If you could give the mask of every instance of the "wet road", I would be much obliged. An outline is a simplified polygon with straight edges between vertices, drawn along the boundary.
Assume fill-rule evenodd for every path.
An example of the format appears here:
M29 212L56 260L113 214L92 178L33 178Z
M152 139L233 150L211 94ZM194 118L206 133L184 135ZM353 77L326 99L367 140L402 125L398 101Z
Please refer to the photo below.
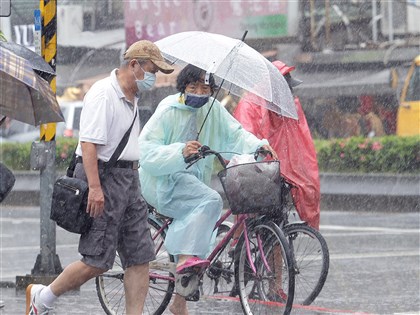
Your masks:
M321 217L321 231L328 243L331 257L329 276L322 292L312 305L308 307L296 306L291 314L420 314L420 241L419 224L420 218L418 213L375 213L359 212L323 211ZM2 206L0 210L0 279L3 285L8 282L14 282L16 275L22 276L30 273L39 252L39 208L35 207L14 208ZM78 291L71 292L61 297L57 302L54 314L103 314L92 280ZM239 302L232 300L203 299L199 302L189 302L190 314L242 314ZM79 258L77 251L78 236L57 228L57 252L63 266ZM5 301L5 307L0 310L0 314L24 314L25 297L23 292L1 287L0 300Z

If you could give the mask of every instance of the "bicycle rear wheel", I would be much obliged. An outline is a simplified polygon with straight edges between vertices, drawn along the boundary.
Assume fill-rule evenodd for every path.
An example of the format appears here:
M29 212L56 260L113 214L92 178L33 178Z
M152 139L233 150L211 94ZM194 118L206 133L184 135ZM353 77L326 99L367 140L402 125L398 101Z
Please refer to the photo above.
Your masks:
M124 283L124 273L118 253L112 269L95 279L97 292L100 302L106 314L111 315L126 315ZM154 269L150 266L149 277L149 289L144 306L143 314L162 314L169 303L171 299L175 284L173 280L173 274L166 270ZM160 221L150 214L148 221L151 234L154 241L156 252L156 258L155 262L164 264L170 262L174 262L174 257L168 253L163 245L164 240L166 235L164 230L160 231L161 227Z
M245 314L279 314L280 310L285 315L290 314L292 308L294 292L294 275L292 267L292 260L290 250L286 239L278 226L271 222L265 222L257 221L248 225L249 252L251 256L251 260L255 268L254 272L247 253L247 244L244 234L241 236L235 256L235 273L237 288L240 298L242 307Z
M329 253L327 244L320 232L309 226L303 223L293 223L284 227L284 232L289 242L293 258L295 274L295 291L294 300L296 304L310 305L320 293L327 278L329 267Z

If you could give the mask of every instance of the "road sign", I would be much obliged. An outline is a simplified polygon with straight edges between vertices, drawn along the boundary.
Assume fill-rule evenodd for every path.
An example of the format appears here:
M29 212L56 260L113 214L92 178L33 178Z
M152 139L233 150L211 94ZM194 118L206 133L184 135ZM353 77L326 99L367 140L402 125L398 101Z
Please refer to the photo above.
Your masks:
M42 29L42 23L41 10L37 9L39 10L34 10L34 30L35 28L34 36L34 40L35 52L40 55L42 54L42 48L41 39L42 33L41 35Z

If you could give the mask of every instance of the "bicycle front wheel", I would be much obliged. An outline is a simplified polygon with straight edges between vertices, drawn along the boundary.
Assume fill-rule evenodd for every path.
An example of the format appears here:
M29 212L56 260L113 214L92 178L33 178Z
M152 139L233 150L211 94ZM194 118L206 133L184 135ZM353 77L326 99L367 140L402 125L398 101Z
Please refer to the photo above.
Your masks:
M166 235L165 230L161 229L161 222L152 215L150 215L148 221L151 234L155 245L156 255L156 260L151 264L149 275L149 290L144 305L143 314L153 314L158 315L163 313L171 299L175 284L173 275L170 271L160 268L154 270L153 263L156 265L163 265L174 262L174 257L167 252L163 244ZM124 286L124 273L118 253L112 269L97 277L95 281L98 296L102 307L107 315L126 315L125 295Z
M96 288L98 297L101 305L107 315L125 315L125 296L123 280L124 278L124 272L118 252L112 269L106 272L99 276L95 280Z
M319 231L303 223L293 223L284 227L284 232L288 240L292 252L295 274L295 291L294 300L296 304L306 305L310 305L320 293L327 278L329 267L329 253L326 241Z
M290 314L292 308L294 292L294 275L291 254L287 240L278 226L271 222L265 222L257 221L248 225L247 242L244 234L241 236L235 256L235 272L237 288L240 298L243 310L245 314L278 314L281 312L286 315Z

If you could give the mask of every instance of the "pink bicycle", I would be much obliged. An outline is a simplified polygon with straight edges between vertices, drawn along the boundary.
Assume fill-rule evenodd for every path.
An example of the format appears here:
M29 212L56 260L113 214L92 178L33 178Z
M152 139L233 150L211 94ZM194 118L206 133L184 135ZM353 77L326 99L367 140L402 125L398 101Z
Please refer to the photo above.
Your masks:
M279 161L265 161L238 165L237 167L226 168L225 160L219 153L203 146L199 153L190 162L189 166L209 155L215 154L224 168L218 175L224 188L230 207L217 222L214 228L217 233L216 246L206 259L210 261L210 265L195 272L177 275L175 271L175 257L166 251L164 244L167 229L173 219L161 216L155 209L150 208L149 217L149 225L155 245L157 259L150 264L149 291L143 314L162 314L166 308L175 292L192 301L197 301L201 295L212 295L239 296L244 314L290 314L294 298L295 278L292 256L287 239L280 228L271 219L269 214L275 211L281 211L288 190L279 173ZM125 314L125 303L123 283L124 273L117 259L112 270L96 278L97 291L102 306L107 314ZM238 228L242 228L242 233L233 251L232 249L233 235ZM265 187L264 194L255 195L255 185ZM228 220L233 213L238 215L236 222L232 224Z

